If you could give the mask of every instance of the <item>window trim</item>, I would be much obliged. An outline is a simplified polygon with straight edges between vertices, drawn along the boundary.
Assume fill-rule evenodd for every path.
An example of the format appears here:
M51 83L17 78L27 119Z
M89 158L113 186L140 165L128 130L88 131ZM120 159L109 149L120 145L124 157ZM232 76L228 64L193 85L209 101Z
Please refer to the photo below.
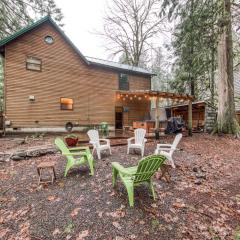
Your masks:
M27 55L26 58L26 70L31 71L38 72L42 72L42 59L29 55ZM41 62L39 63L41 64L35 64L40 66L40 67L39 71L38 69L34 69L28 68L28 64L31 62L28 62L28 58L29 60L30 58L35 59Z
M44 38L44 40L45 44L50 45L54 44L54 39L52 35L46 35ZM50 43L46 41L47 38L51 38L52 40L52 42Z
M119 73L118 76L118 90L129 91L130 89L129 79L129 75L125 73ZM127 85L128 85L127 89L121 89L120 86L121 84L120 83L121 75L126 75L127 77Z
M74 109L74 102L73 98L65 97L60 97L60 110L67 111L73 111ZM72 108L70 109L66 109L62 108L62 104L64 103L61 103L61 99L71 99L73 103L72 104Z

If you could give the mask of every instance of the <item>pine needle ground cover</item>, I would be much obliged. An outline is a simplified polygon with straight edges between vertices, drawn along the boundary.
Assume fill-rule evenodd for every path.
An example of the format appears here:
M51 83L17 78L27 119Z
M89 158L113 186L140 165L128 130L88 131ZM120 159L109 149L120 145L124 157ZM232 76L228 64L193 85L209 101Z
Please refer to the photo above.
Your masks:
M133 154L127 155L127 146L112 147L112 156L104 155L102 160L96 160L96 170L94 176L90 176L87 166L71 170L66 178L63 177L66 160L59 153L25 160L0 163L0 239L77 239L114 239L118 240L129 239L232 239L239 239L240 219L240 174L239 153L240 141L227 136L223 137L212 136L203 134L196 134L192 137L184 137L180 145L181 150L175 153L176 170L171 170L171 183L153 178L157 195L155 203L150 196L148 188L143 185L135 188L135 203L134 208L129 208L126 190L119 180L117 190L112 189L112 181L111 162L116 161L127 167L136 165L141 158L140 154ZM56 161L57 182L45 186L38 185L36 166L43 161ZM0 152L18 148L13 139L5 138L0 140ZM45 138L37 140L30 140L22 146L26 148L45 143L53 143L54 138ZM146 155L153 153L156 146L155 142L146 143ZM174 137L167 137L161 141L170 143Z

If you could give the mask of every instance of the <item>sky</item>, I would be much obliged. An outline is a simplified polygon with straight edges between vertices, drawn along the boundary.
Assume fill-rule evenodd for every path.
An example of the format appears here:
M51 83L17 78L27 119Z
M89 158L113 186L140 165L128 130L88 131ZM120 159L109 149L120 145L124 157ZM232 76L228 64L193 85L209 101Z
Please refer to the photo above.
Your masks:
M107 4L111 4L111 0L55 0L58 7L60 7L63 13L64 17L63 21L64 25L63 29L67 35L81 52L86 56L94 57L102 59L118 61L116 58L112 59L112 55L106 51L103 38L96 34L97 30L99 33L103 28L103 19ZM168 55L163 43L170 43L171 33L169 32L164 32L159 34L161 35L151 41L152 47L161 46L164 55Z
M85 56L98 57L96 58L108 59L109 53L105 53L104 43L100 36L93 33L102 29L103 23L104 10L107 4L107 0L55 0L57 6L61 8L64 16L63 22L65 25L63 28L64 31L71 40Z

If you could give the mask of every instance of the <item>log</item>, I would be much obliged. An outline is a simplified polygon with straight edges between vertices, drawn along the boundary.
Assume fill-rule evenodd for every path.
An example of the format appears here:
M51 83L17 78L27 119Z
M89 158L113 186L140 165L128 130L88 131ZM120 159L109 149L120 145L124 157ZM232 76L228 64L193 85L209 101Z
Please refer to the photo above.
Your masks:
M12 160L17 161L29 159L33 157L37 157L42 156L49 154L54 154L58 152L58 150L54 147L56 146L48 145L45 145L41 146L24 149L21 149L14 152L15 151L4 152L0 152L0 161L3 161L1 162Z

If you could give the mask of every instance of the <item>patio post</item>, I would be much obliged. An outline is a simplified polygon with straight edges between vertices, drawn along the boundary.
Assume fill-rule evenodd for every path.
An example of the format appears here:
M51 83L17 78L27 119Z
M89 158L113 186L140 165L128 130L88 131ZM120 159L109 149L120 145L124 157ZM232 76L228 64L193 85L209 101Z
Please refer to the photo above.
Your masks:
M157 96L155 102L156 106L155 111L155 129L158 130L159 130L159 96Z
M192 100L189 100L188 107L188 135L191 136L192 136Z

